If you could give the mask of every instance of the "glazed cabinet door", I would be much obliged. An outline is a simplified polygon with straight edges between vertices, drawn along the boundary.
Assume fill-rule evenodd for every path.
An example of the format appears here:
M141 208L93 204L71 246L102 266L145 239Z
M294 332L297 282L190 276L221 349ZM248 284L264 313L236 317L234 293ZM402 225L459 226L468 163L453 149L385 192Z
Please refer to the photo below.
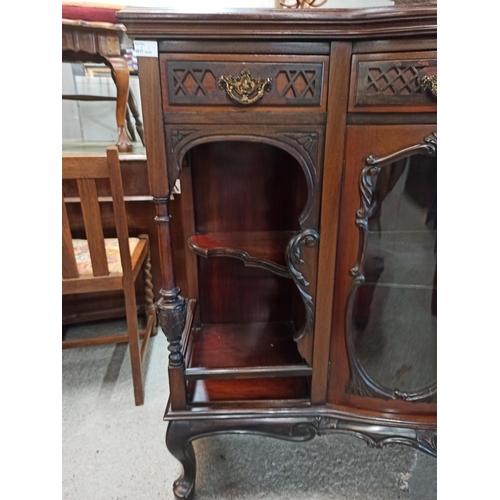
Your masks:
M437 138L435 125L400 125L358 126L348 126L346 138L346 157L339 231L339 247L335 283L331 372L329 399L336 404L376 411L398 411L409 414L430 414L435 412L437 392L436 372L437 306Z

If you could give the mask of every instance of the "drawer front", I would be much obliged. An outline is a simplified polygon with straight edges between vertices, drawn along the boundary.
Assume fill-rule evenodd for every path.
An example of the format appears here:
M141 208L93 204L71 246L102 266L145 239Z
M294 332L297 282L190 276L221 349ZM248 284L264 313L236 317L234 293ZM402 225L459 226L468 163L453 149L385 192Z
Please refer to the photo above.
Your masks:
M241 109L253 108L262 110L275 107L292 107L295 111L303 107L307 112L313 108L326 109L326 78L328 74L328 58L321 56L301 56L209 55L183 54L163 54L160 59L162 80L163 108L167 111L182 107L233 107Z
M349 112L435 112L437 108L437 52L413 52L393 54L362 54L353 56L352 65L349 104Z

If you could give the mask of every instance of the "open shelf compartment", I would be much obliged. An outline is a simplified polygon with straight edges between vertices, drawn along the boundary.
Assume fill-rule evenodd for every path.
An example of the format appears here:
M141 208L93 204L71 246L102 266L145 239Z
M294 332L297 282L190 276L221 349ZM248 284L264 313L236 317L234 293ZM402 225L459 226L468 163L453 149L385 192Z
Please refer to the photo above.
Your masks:
M269 323L225 324L210 324L192 328L186 354L186 365L185 380L287 377L309 376L312 372L311 367L304 363L293 340L293 322L283 322Z

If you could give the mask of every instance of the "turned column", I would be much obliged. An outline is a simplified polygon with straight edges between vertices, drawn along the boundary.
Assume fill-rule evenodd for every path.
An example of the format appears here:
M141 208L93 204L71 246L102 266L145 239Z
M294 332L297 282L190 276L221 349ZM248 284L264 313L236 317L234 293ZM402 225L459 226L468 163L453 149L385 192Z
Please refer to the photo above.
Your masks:
M159 293L161 297L157 304L157 312L160 325L169 343L168 348L170 352L168 370L172 409L177 410L186 408L186 392L184 376L184 358L182 352L181 340L186 320L186 301L180 294L180 290L175 281L175 276L172 249L170 224L171 218L168 212L169 197L155 198L154 201L156 205L156 215L155 219L158 225L158 238L161 262L161 279L162 287Z

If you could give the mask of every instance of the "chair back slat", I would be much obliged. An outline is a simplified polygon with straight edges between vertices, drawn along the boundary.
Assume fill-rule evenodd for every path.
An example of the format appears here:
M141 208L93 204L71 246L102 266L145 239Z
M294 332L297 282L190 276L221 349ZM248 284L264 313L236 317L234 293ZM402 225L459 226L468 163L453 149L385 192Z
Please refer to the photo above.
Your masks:
M94 276L104 276L109 274L100 212L96 184L93 179L78 179L77 182L81 203L82 212L85 230L92 266Z
M118 240L124 280L128 280L133 281L131 258L129 243L129 236L126 207L125 205L120 163L117 148L107 148L107 155L109 170L110 182L110 186L113 203L113 209Z
M87 155L84 157L77 155L65 155L63 161L63 180L68 179L86 179L109 178L109 171L106 157L102 155Z
M118 151L116 147L108 147L105 155L63 155L63 179L75 179L77 184L82 212L83 220L94 276L105 276L109 275L97 189L95 179L109 178L113 205L113 210L124 280L134 280L132 268L127 217ZM71 234L66 210L64 206L63 217L63 232L65 223L65 216L68 229L63 237L63 252L69 254L72 249ZM68 277L75 277L76 262L73 256L74 265L69 263L66 272Z
M73 248L71 231L65 202L63 196L62 201L62 275L63 279L78 278L79 276L76 260Z

